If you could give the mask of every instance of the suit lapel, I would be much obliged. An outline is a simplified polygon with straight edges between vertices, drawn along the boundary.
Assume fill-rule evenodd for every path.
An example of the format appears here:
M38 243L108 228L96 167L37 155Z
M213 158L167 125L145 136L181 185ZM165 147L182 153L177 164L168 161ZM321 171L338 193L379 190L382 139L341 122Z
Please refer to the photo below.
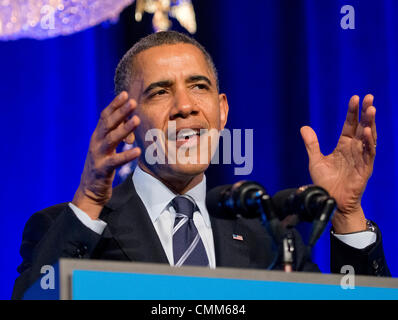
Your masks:
M160 263L168 263L168 260L156 231L145 207L143 203L136 192L134 185L131 174L127 179L113 190L113 194L111 199L106 206L106 209L100 217L108 223L108 229L112 236L118 243L121 249L128 258L133 261Z
M216 264L217 267L225 267L248 268L250 264L249 236L245 228L241 224L239 219L224 219L215 217L210 214L212 228L215 248ZM237 237L233 238L235 234Z
M157 263L168 263L168 260L154 226L144 205L136 191L130 175L125 181L113 189L113 194L111 199L107 204L99 217L109 225L105 230L104 236L112 237L116 240L124 254L132 261L150 262ZM216 263L216 267L227 267L246 268L250 267L250 252L249 248L250 236L248 229L241 223L241 219L229 219L225 217L214 216L209 212L214 240ZM232 235L237 235L239 239L234 239Z

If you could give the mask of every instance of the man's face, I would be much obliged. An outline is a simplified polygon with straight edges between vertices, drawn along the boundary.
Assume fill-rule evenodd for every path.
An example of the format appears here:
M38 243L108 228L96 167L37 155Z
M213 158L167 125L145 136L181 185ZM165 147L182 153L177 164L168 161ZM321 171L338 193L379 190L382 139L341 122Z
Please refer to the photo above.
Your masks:
M211 129L222 130L226 123L228 111L228 103L225 95L218 93L215 77L202 52L193 45L180 43L173 45L165 45L151 48L140 53L136 57L134 63L134 76L129 94L138 104L136 111L142 122L136 131L137 144L144 149L140 161L157 175L165 177L169 175L176 176L195 176L205 171L208 166L216 145L215 141L211 143L208 135L200 135L200 129ZM153 145L153 141L145 142L145 134L152 129L159 129L164 135L165 139L164 143L165 147L166 164L157 164L149 165L145 158L146 154L145 150L149 145ZM175 125L176 131L168 130L171 121ZM180 161L180 155L185 156L185 161ZM171 159L176 159L176 164L169 163ZM203 155L207 160L203 162Z

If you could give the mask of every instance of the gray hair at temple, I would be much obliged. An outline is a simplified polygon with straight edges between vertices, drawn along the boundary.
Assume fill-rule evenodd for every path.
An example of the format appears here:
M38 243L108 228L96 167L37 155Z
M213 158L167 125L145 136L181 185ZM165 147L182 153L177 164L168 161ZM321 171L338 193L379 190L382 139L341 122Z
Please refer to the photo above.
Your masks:
M219 84L217 71L210 55L203 46L194 39L182 33L174 31L165 31L151 34L141 39L131 48L127 52L120 61L116 69L114 78L115 94L117 95L123 91L129 91L130 87L130 82L133 77L133 64L135 56L141 52L156 46L167 45L171 45L181 43L185 43L193 45L199 49L203 54L210 68L214 74L216 81L217 89L219 92Z

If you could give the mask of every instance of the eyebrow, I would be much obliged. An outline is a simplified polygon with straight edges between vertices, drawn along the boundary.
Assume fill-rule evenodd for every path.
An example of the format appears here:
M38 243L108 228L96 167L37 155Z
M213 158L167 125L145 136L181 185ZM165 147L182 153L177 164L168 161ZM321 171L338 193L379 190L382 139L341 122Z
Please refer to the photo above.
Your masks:
M169 80L165 80L161 81L158 81L150 84L143 92L144 95L148 94L151 91L155 88L159 87L163 88L167 88L172 86L173 82Z
M201 75L193 75L188 78L186 82L189 83L197 82L200 81L204 81L210 86L212 86L212 81L211 83L210 79L205 76Z
M173 85L173 81L169 80L164 80L160 81L154 82L147 86L146 88L143 92L144 95L146 95L151 91L156 88L160 87L161 88L168 88L172 86ZM200 81L205 81L209 86L213 86L211 81L208 77L201 75L191 75L186 81L186 83L192 83Z

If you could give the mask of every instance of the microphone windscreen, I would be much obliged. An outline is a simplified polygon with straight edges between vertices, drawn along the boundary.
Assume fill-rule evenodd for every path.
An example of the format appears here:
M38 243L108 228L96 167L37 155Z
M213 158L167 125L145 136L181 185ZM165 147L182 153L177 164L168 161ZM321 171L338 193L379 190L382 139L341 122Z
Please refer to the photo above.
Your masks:
M226 219L232 219L235 217L227 207L226 209L223 202L225 194L231 187L231 185L222 185L214 188L207 192L206 197L206 206L209 214L215 217Z
M279 219L280 220L282 220L287 217L290 213L290 209L289 201L288 199L295 193L297 189L295 188L288 188L290 189L285 189L278 192L272 197L273 204L274 206Z

